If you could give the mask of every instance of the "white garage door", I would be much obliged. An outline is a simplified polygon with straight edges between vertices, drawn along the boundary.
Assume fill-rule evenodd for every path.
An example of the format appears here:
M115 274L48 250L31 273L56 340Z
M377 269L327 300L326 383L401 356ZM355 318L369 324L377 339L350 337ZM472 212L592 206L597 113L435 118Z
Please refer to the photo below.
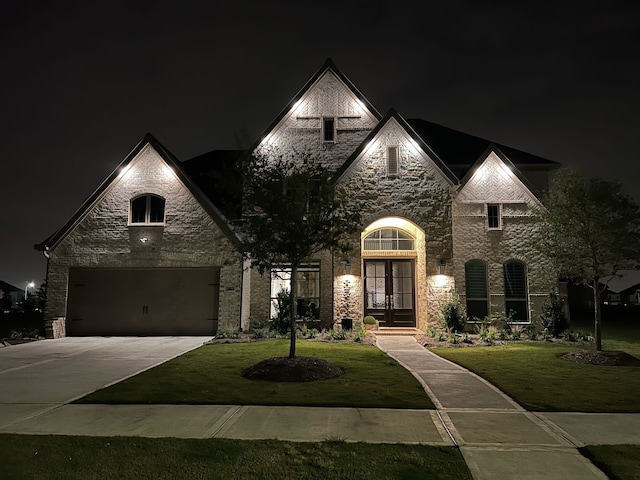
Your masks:
M105 335L207 335L214 334L217 327L219 285L220 273L219 268L161 269L120 269L70 268L67 319L67 334L72 336Z

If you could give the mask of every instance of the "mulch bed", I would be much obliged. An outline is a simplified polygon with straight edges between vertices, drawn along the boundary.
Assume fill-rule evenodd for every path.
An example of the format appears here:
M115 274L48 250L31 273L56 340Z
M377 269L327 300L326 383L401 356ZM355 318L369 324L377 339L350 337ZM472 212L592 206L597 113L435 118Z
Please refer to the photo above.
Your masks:
M298 356L293 358L283 357L275 357L269 358L247 368L240 373L244 377L253 380L259 380L281 382L310 382L330 379L338 377L344 374L344 371L339 367L321 358L313 357Z
M564 360L579 363L595 365L616 366L640 366L640 359L637 358L623 351L606 351L584 350L577 350L561 356L560 358Z

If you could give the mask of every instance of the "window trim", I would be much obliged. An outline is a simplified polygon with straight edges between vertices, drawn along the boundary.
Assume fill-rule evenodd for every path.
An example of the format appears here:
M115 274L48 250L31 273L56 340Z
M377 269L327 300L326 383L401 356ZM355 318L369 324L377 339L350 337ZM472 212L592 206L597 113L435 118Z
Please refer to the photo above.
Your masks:
M298 276L302 275L306 272L310 272L317 273L317 278L314 283L317 289L317 296L297 297L297 300L311 300L315 305L315 311L318 320L320 313L320 306L322 298L321 263L319 260L313 260L299 265L298 270ZM279 267L275 267L271 269L269 278L270 304L270 318L273 318L275 311L275 306L276 296L278 292L274 292L274 288L273 283L276 279L280 282L288 283L290 292L291 267L287 265ZM278 274L284 274L281 278ZM289 278L282 278L286 276L287 274ZM300 282L297 287L300 288Z
M478 259L472 259L465 262L464 266L465 274L465 303L467 308L467 312L469 312L469 302L484 302L487 317L490 313L490 295L488 277L488 267L485 261ZM481 265L483 269L484 279L483 277L484 283L485 297L473 297L469 295L469 270L472 265ZM478 320L483 321L483 317Z
M386 148L386 155L387 177L390 178L399 178L400 162L400 152L399 145L388 145ZM392 167L390 151L395 151L395 169L396 170L392 171L391 165Z
M503 263L504 298L505 306L505 314L510 315L506 304L509 302L524 302L524 307L525 319L513 319L517 322L530 322L529 302L528 277L528 272L526 264L520 260L514 259L510 259ZM516 264L522 268L523 296L507 296L507 265Z
M396 227L382 227L372 231L362 238L361 251L368 251L411 252L416 252L416 240L415 236L403 229ZM392 237L384 237L380 236L376 238L372 238L376 234L385 231L392 231ZM411 248L397 248L406 242L410 242ZM381 248L384 246L384 242L389 242L391 248ZM372 243L376 243L379 248L371 248ZM405 235L409 238L399 236L401 234Z
M322 116L322 122L321 135L322 143L336 143L337 132L336 125L336 118L331 116ZM330 121L331 123L331 138L327 139L327 127L326 123Z
M162 196L150 193L144 193L131 198L129 202L129 209L128 226L164 226L166 221L166 199ZM141 198L146 198L145 207L145 220L142 222L133 222L133 203ZM151 204L152 198L156 198L162 200L162 222L151 222Z
M488 230L503 230L502 213L502 204L498 203L486 203L486 210L487 226ZM491 223L492 217L490 214L490 208L492 208L495 207L497 211L496 219L497 221L497 226L492 226Z

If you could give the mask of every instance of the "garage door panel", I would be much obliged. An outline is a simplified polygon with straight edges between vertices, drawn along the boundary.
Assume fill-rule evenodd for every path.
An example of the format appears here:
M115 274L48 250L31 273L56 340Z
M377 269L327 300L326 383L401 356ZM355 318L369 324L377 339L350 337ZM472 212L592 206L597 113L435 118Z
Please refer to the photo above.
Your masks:
M181 269L96 269L70 268L67 322L68 335L206 335L214 333L214 324L217 319L219 287L219 268Z

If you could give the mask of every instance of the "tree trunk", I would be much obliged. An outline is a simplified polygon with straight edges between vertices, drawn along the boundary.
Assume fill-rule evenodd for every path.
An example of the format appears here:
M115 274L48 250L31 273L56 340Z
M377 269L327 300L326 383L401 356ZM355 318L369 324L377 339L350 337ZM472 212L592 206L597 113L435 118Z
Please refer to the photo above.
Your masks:
M597 352L602 350L601 327L601 313L600 302L601 292L598 286L598 281L597 278L592 286L594 294L594 318L595 316L594 335L596 348Z
M290 343L289 358L295 358L296 348L296 325L297 303L296 295L297 287L297 272L298 266L297 263L292 265L291 269L290 290Z

